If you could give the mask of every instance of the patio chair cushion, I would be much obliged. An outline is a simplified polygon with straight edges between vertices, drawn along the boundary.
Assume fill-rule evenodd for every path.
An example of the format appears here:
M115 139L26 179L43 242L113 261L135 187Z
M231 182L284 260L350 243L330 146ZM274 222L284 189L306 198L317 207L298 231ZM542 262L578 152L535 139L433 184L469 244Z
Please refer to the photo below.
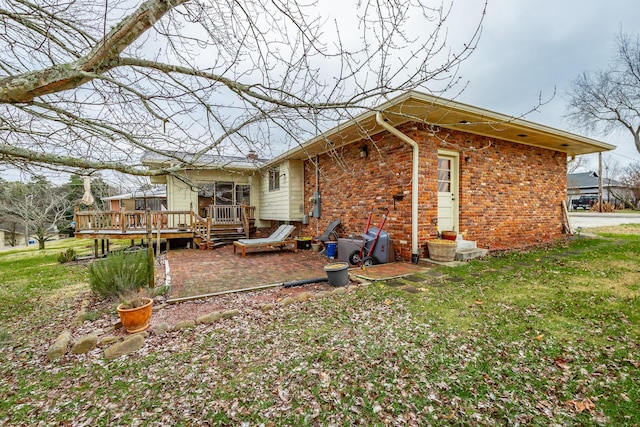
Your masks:
M240 239L236 242L243 245L250 246L254 245L255 246L266 245L281 242L290 238L293 231L294 231L295 227L294 225L281 225L277 230L272 233L269 237L265 238L244 239Z
M282 248L288 245L291 245L294 252L297 252L297 247L292 235L296 227L292 225L281 225L272 235L267 238L245 239L241 239L234 242L234 254L238 246L241 250L242 257L246 257L246 248L251 248L253 249L263 247L278 247Z

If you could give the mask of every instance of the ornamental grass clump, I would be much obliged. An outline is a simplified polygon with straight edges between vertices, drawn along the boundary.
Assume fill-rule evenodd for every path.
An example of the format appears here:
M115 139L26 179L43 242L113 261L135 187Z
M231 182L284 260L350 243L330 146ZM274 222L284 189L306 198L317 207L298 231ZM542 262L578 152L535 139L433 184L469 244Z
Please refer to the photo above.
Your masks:
M128 295L137 294L139 290L148 285L149 271L148 261L146 251L139 251L131 252L117 251L109 254L105 259L96 261L89 265L88 269L90 286L92 291L96 294L106 298L121 299L123 295Z

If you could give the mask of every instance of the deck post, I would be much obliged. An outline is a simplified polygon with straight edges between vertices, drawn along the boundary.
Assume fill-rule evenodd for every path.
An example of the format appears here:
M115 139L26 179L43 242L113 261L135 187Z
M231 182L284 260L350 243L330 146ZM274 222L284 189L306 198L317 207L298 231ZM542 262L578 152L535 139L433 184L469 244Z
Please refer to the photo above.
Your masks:
M123 205L122 209L119 214L120 216L120 221L121 231L124 235L126 231L126 226L125 222L126 218L125 209L126 209Z
M159 257L160 254L161 248L161 232L162 220L161 215L156 215L156 219L157 245L156 253Z
M189 229L192 230L193 230L194 219L193 202L191 202L190 205L189 221L190 221L189 225Z
M155 286L154 267L153 241L152 230L151 215L151 211L147 207L146 214L147 242L147 252L149 271L148 285L151 289Z
M79 206L77 202L74 205L74 210L75 228L75 233L79 232L80 228L79 220L80 222L80 220L77 214L78 214L79 210Z

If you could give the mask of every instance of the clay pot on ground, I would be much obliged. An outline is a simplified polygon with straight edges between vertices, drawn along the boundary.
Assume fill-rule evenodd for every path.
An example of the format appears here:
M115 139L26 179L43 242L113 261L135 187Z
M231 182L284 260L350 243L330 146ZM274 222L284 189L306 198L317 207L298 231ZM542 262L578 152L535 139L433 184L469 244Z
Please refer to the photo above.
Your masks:
M143 302L141 306L130 308L128 308L126 303L120 304L117 308L123 327L130 333L136 333L147 329L149 325L149 321L152 313L152 308L153 300L150 298L141 298Z
M455 241L457 237L457 233L458 232L450 230L452 231L442 231L441 233L442 239Z

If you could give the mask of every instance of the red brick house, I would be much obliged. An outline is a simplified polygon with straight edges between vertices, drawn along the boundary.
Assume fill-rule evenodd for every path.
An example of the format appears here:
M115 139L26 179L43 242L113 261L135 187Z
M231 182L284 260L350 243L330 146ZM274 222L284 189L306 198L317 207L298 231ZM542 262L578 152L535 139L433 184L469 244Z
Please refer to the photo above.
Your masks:
M567 157L610 150L615 146L553 128L453 101L416 92L407 92L354 118L271 160L257 160L253 157L241 158L208 157L191 170L184 172L189 179L181 180L174 177L155 177L153 183L166 183L168 210L187 210L198 207L208 188L213 186L216 197L212 206L245 203L255 209L255 227L266 232L282 223L296 223L301 235L317 236L335 219L341 219L343 234L359 235L363 230L371 207L389 208L389 217L384 229L390 234L397 257L414 261L421 256L427 240L437 234L437 229L464 232L467 240L476 241L479 247L491 250L511 249L550 242L562 236L564 219L562 204L567 192ZM153 166L168 161L145 155L143 163Z
M357 235L363 231L368 213L372 206L391 209L385 227L393 241L396 255L405 260L416 260L428 239L437 233L436 229L466 232L466 238L489 250L501 250L547 243L562 236L564 218L562 202L566 197L567 157L610 150L616 147L599 141L457 102L416 92L408 92L352 119L267 163L261 174L260 212L267 214L266 206L285 206L283 215L267 215L261 220L300 222L302 235L316 236L332 219L341 219L344 233ZM272 181L288 176L285 183Z

